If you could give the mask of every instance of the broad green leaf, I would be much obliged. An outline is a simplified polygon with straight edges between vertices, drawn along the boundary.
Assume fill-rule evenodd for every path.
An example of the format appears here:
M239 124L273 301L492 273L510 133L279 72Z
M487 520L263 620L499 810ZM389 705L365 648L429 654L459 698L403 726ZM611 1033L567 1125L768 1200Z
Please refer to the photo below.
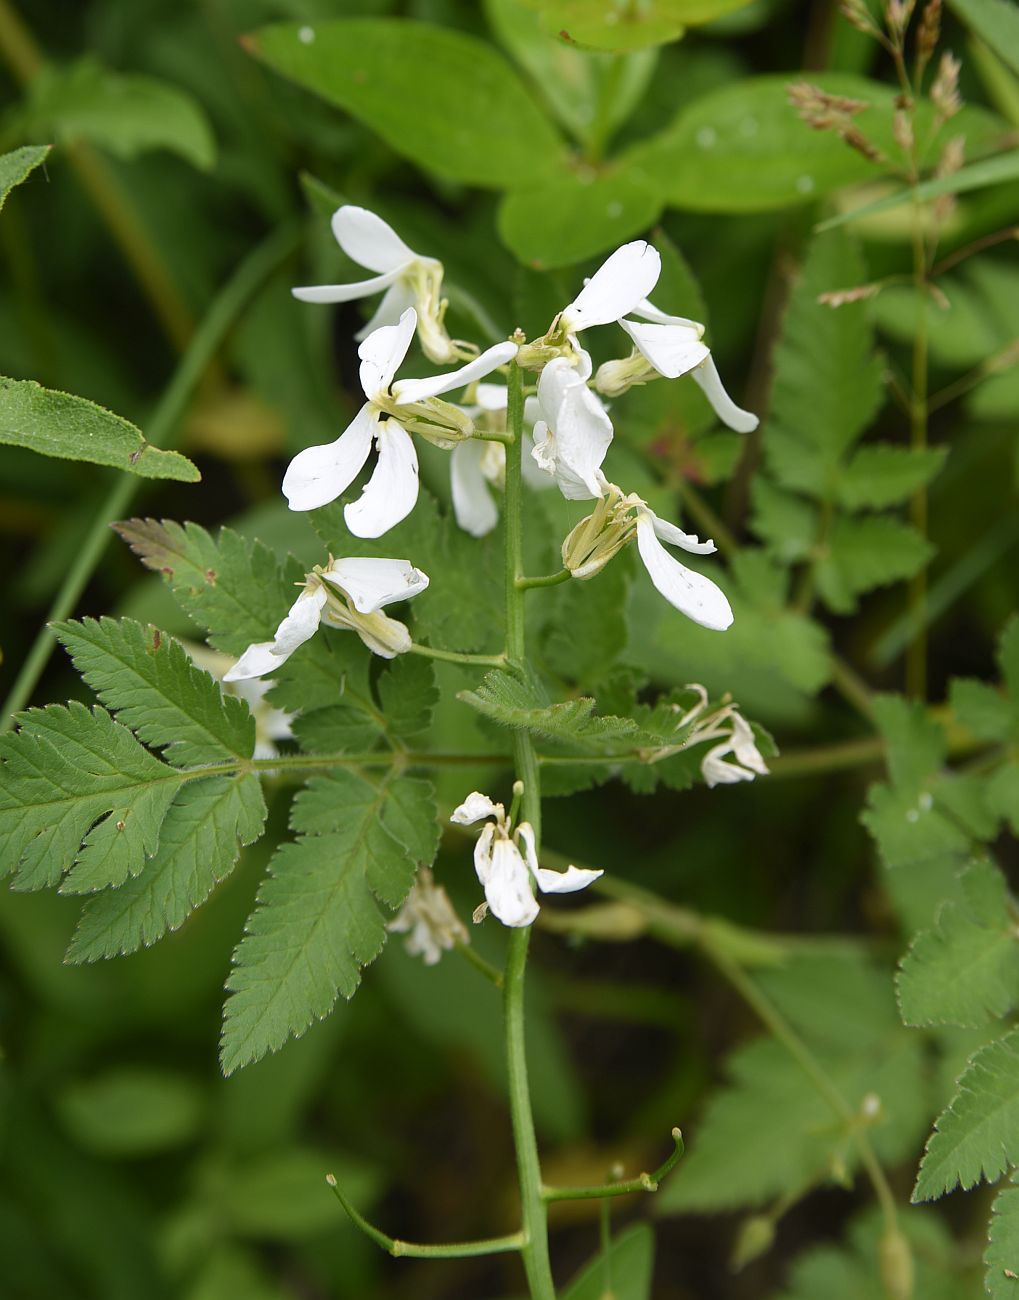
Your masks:
M993 1184L1011 1164L1019 1163L1019 1030L1013 1030L1003 1038L982 1048L973 1056L959 1081L957 1095L938 1119L922 1160L913 1198L917 1202L934 1199L960 1186L964 1191L984 1179Z
M912 526L890 516L839 517L832 526L828 542L828 554L817 566L818 587L830 607L837 612L850 613L856 606L856 597L870 590L911 577L925 567L935 552L932 544Z
M998 869L985 861L970 866L961 877L963 901L946 903L940 911L934 928L917 935L902 963L897 982L900 1009L904 1022L911 1025L949 1024L975 1027L1007 1014L1019 1001L1019 940L1005 881Z
M614 749L633 747L641 733L633 719L622 717L599 717L594 715L596 701L590 697L579 697L552 704L535 678L526 679L500 670L487 673L477 690L460 692L458 698L502 726L524 730L551 739L596 749L607 747Z
M177 1147L194 1139L199 1132L204 1118L205 1093L196 1081L182 1074L155 1069L123 1067L110 1070L90 1080L67 1084L56 1096L56 1108L63 1125L84 1148L108 1158L145 1156Z
M879 509L904 502L919 488L925 486L940 472L947 456L947 447L915 449L887 444L874 444L861 447L843 468L837 488L838 503L850 510Z
M203 109L193 97L180 88L148 76L121 73L105 68L88 56L66 69L48 68L33 78L24 112L28 129L52 131L63 141L86 140L128 160L153 149L169 149L199 168L209 170L215 161L215 141Z
M20 714L18 732L0 737L0 873L15 872L15 889L34 889L55 884L63 872L71 872L64 886L81 893L120 882L139 873L158 846L161 821L186 775L160 762L141 746L131 732L98 707L91 711L74 701L66 708L54 705Z
M152 945L168 931L178 930L190 914L234 868L242 845L253 843L262 833L266 810L258 777L251 773L236 777L215 777L189 783L180 790L162 824L158 849L141 873L115 889L104 890L86 903L66 957L72 962L89 962Z
M128 619L102 618L56 624L53 630L70 655L78 671L106 707L116 714L119 722L130 727L147 746L164 748L164 758L180 767L220 761L228 757L251 758L255 743L255 722L244 701L223 693L213 676L197 668L179 642L154 629Z
M326 1017L340 994L350 999L360 982L359 968L375 958L387 937L380 905L396 909L408 894L418 864L430 864L439 843L432 789L427 782L407 777L387 777L375 785L353 772L341 771L313 779L294 802L290 821L300 837L278 849L234 957L225 1009L221 1059L226 1074L282 1046L288 1037L301 1035L314 1020Z
M143 477L195 482L201 477L197 467L177 452L161 450L146 441L140 430L126 420L83 398L44 388L34 381L0 378L0 443L28 448L43 455L113 467Z
M616 1300L649 1300L651 1292L654 1251L654 1235L648 1224L639 1223L632 1225L611 1240L608 1250L608 1274L604 1253L600 1250L569 1284L561 1294L563 1300L605 1300L604 1283L607 1274L612 1280L612 1297Z
M637 169L618 164L599 172L565 171L533 188L515 190L504 197L499 207L498 226L502 240L522 262L540 269L567 266L611 249L646 230L658 218L663 202L657 188Z
M208 632L212 646L237 657L253 642L270 639L297 595L293 583L302 576L296 564L283 569L272 552L259 541L250 542L224 527L215 538L197 524L134 518L114 527L144 564L164 577L184 611Z
M552 112L580 143L586 143L599 127L598 108L606 99L606 79L611 78L615 92L608 107L608 121L603 125L610 131L622 124L639 103L655 67L657 55L653 49L633 53L622 57L579 50L546 34L541 28L537 13L519 0L485 0L486 16L498 40L530 76L539 95L544 98Z
M950 6L979 37L1001 58L1007 62L1014 72L1019 73L1019 11L1011 0L949 0Z
M902 189L861 206L842 213L819 224L816 230L825 231L852 221L871 217L910 202L923 203L944 195L962 193L995 185L1014 184L1019 178L1019 151L1013 151L968 164L949 176L927 180L913 187Z
M989 1232L989 1242L984 1257L986 1267L985 1290L992 1300L1014 1300L1016 1293L1016 1264L1019 1257L1019 1188L1009 1185L998 1192L993 1203ZM1017 1175L1013 1174L1011 1183L1015 1183Z
M247 39L247 48L276 71L359 118L399 153L420 166L450 179L498 189L527 185L557 169L563 160L562 142L510 65L489 44L467 34L409 20L337 19L306 25L278 25L265 28Z
M11 190L26 180L30 173L44 161L50 151L51 145L25 146L4 154L0 156L0 208L1 210Z
M745 4L748 0L524 0L531 6L540 9L541 25L546 32L568 42L598 50L631 51L669 43L681 37L686 26L708 22Z

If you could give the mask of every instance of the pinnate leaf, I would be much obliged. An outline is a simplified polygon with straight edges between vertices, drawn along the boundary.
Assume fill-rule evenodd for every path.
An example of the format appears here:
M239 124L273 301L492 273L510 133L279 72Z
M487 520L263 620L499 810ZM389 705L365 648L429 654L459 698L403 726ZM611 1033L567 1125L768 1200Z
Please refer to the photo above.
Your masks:
M1011 1164L1019 1162L1019 1030L1014 1030L1003 1038L982 1048L972 1057L959 1081L957 1095L937 1121L921 1164L913 1201L933 1200L959 1186L965 1190L985 1179L993 1184Z
M105 617L56 624L54 631L71 656L76 668L104 705L150 747L165 747L164 757L178 767L213 762L231 757L251 758L255 742L255 723L244 701L222 693L214 677L196 667L178 641L132 620Z
M197 467L177 452L161 450L146 441L140 430L126 420L84 398L44 388L34 381L0 378L0 443L23 447L43 455L113 467L142 477L194 482L201 478Z
M638 726L632 719L612 716L600 717L593 714L597 703L592 697L579 697L556 703L550 703L544 690L533 675L524 676L496 670L487 674L476 690L460 692L458 698L501 725L524 730L554 740L566 741L586 747L618 746L639 734Z
M929 483L942 468L947 454L947 448L914 449L886 444L878 444L861 447L843 469L837 491L839 504L850 510L869 508L879 509L899 504L907 500L913 492Z
M994 1200L989 1231L989 1243L983 1259L987 1268L985 1280L986 1293L994 1300L1014 1300L1016 1293L1016 1264L1019 1259L1019 1188L1013 1185L1000 1190ZM1011 1182L1015 1184L1017 1175L1013 1173Z
M354 772L338 771L312 780L294 802L290 821L299 838L277 850L234 959L225 1011L221 1058L226 1074L274 1050L328 1014L340 994L349 999L359 985L359 969L376 957L386 938L382 906L395 909L407 895L418 864L432 862L439 835L431 785L410 777L386 777L376 785Z

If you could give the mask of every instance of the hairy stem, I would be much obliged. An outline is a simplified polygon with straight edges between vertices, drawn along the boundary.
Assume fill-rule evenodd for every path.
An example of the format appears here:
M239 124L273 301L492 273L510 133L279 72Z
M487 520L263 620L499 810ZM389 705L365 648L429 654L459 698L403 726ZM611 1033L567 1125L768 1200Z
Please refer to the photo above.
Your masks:
M296 245L297 228L287 226L273 233L244 261L213 302L146 427L146 440L158 447L167 447L192 395L225 336L254 292ZM101 558L110 536L109 524L124 514L145 480L123 472L112 484L47 614L46 622L39 632L0 711L0 732L11 727L11 715L26 706L56 644L47 624L69 617Z

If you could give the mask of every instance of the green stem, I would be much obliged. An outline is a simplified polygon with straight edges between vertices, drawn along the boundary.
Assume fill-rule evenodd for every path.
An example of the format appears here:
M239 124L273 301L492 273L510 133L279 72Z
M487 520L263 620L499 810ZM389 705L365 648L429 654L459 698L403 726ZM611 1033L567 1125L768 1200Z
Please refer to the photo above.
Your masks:
M913 263L916 304L916 325L913 343L910 445L913 450L922 453L927 447L928 419L928 361L926 271L927 261L922 224L922 207L913 203ZM922 700L926 698L927 688L927 574L924 566L910 581L908 592L908 608L912 623L912 634L906 656L906 689L910 696ZM928 528L928 498L926 485L921 485L914 492L910 502L910 518L914 528L926 539Z
M415 643L410 646L410 653L438 660L466 665L499 668L505 667L506 661L505 655L489 655L443 650Z
M465 942L457 940L454 947L457 953L487 979L498 988L502 988L504 984L504 974L477 953L475 949Z
M601 1185L562 1187L547 1187L543 1189L543 1198L547 1201L597 1199L612 1197L641 1191L654 1192L679 1161L684 1151L684 1143L680 1129L674 1127L671 1134L674 1144L674 1149L663 1163L651 1175L645 1172L629 1180L613 1181Z
M522 1257L532 1300L556 1300L548 1246L547 1208L542 1195L542 1179L527 1074L525 1027L525 973L530 934L530 926L512 930L504 979L504 1010L509 1098L517 1161L523 1228ZM518 585L522 567L522 501L521 468L523 420L523 394L521 372L515 362L510 365L508 387L508 427L515 436L506 453L505 534L506 653L511 665L523 664L525 651L524 594ZM529 733L519 729L512 734L516 775L523 784L522 817L532 825L536 843L540 850L541 806L539 768Z
M146 428L147 441L156 446L168 446L192 394L231 326L251 296L296 244L297 228L286 226L271 234L242 264L211 305ZM123 515L145 480L123 473L111 486L48 612L46 623L61 621L70 615L100 559L110 537L109 524ZM0 712L0 732L11 727L11 714L25 707L56 644L48 627L42 626Z
M346 1213L357 1227L392 1256L397 1257L405 1256L423 1258L460 1258L482 1256L520 1250L523 1242L521 1233L467 1242L435 1244L418 1244L392 1238L373 1225L360 1214L340 1190L334 1175L328 1174L325 1179Z
M519 591L537 588L543 588L558 585L571 579L572 575L570 569L564 568L558 572L553 574L535 577L525 576L516 579L516 586Z

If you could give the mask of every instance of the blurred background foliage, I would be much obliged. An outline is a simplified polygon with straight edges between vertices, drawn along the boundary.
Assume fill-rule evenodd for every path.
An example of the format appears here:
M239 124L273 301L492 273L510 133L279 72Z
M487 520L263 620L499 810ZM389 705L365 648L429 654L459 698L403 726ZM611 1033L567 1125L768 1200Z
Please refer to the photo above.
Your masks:
M902 478L849 458L859 445L904 444L909 424L886 393L909 368L918 310L910 270L911 205L892 206L811 242L813 225L886 194L880 171L831 133L809 132L786 102L786 82L802 77L872 104L860 123L891 154L891 62L825 0L719 4L678 40L676 6L652 5L626 59L555 39L570 24L593 45L605 37L589 6L496 0L33 0L19 10L0 2L4 148L53 142L49 160L9 197L0 220L0 372L85 396L147 428L180 356L225 282L263 240L275 238L273 259L203 373L174 438L202 470L203 484L145 483L135 513L232 526L310 565L322 542L278 497L282 466L302 446L331 440L353 410L355 304L326 313L295 304L289 286L349 278L325 220L339 197L380 211L410 244L447 264L452 334L540 332L601 254L652 229L665 263L659 305L706 321L719 367L742 404L771 416L749 447L717 428L692 386L653 384L620 402L614 458L621 478L719 541L737 622L723 640L661 608L622 560L581 595L559 588L547 607L570 621L541 641L544 669L588 690L616 658L641 682L729 691L782 748L773 778L729 789L641 793L619 783L548 804L547 845L703 915L749 928L743 965L848 1098L880 1097L873 1144L904 1207L930 1124L985 1030L903 1028L891 978L906 938L929 924L974 844L991 842L1006 871L1016 857L998 814L960 812L966 771L945 775L945 754L971 761L986 737L942 703L955 676L996 681L995 641L1016 601L1019 274L1013 240L946 271L929 312L933 456ZM271 832L202 911L153 949L94 968L63 965L77 905L57 895L0 894L0 1253L5 1297L113 1300L514 1295L522 1286L514 1261L390 1262L344 1221L321 1181L330 1168L394 1235L422 1240L510 1231L516 1203L495 992L452 957L426 972L391 943L352 1001L283 1052L223 1081L215 1057L223 982L273 841L285 835L287 793L269 786ZM648 1234L637 1226L620 1239L616 1272L622 1299L871 1300L887 1290L869 1189L853 1177L852 1115L839 1119L689 934L623 898L616 913L556 912L536 937L531 1056L537 1120L553 1180L598 1181L612 1163L653 1168L671 1125L683 1125L691 1153L659 1201L653 1288ZM9 684L107 495L113 471L2 448L0 482L4 678ZM963 842L938 837L919 854L880 818L912 777L900 767L868 815L886 863L907 869L890 883L859 816L884 766L867 690L901 691L910 632L903 584L930 560L928 695L941 741L887 708L877 719L892 744L948 790ZM961 2L943 17L947 44L961 55L967 161L1009 153L1019 125L1013 6ZM977 1297L988 1200L979 1194L948 1212L903 1210L923 1299ZM160 582L112 542L77 607L195 634ZM1016 180L961 194L936 251L943 260L1017 221ZM323 19L410 18L484 43L410 60L377 23L326 39ZM470 677L442 664L435 748L492 749L492 737L452 699ZM596 1209L559 1208L553 1243L560 1277L580 1269L595 1247ZM528 546L540 561L578 516L566 502L536 497ZM464 915L476 901L462 841L446 844L437 871ZM84 695L59 654L37 690L37 702ZM912 533L896 508L930 478L928 539ZM893 277L872 301L831 311L817 294ZM445 806L486 778L467 769L439 781ZM428 490L448 500L444 458L422 456ZM504 937L483 927L473 939L496 956ZM614 1211L620 1225L647 1209L624 1202Z

